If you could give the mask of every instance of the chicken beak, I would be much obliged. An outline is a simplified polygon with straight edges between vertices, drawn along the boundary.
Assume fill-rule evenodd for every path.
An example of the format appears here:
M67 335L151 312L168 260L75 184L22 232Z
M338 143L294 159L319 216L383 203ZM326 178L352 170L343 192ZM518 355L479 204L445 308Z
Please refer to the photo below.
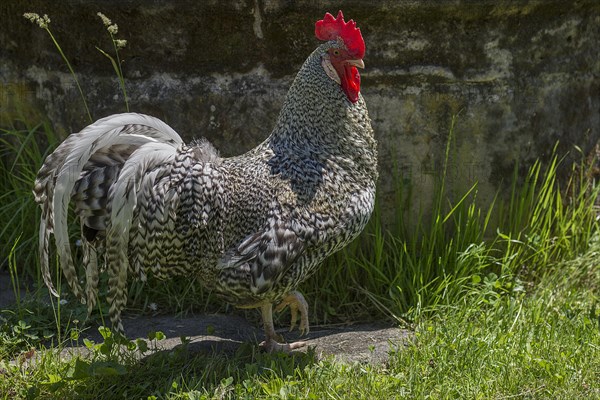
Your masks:
M355 59L353 60L348 60L345 62L349 65L355 66L355 67L359 68L364 69L365 67L364 63L362 59Z

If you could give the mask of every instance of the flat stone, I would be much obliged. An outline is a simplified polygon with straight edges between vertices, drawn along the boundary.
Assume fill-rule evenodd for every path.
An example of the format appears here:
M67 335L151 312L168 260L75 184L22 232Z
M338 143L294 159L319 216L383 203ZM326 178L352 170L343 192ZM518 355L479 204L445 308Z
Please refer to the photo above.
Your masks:
M360 324L323 329L317 329L310 335L307 341L309 346L314 346L318 358L331 355L338 361L350 363L358 362L376 365L386 364L390 352L394 352L404 345L410 336L410 331L396 327L377 325Z
M222 315L217 314L180 318L172 316L141 316L124 320L124 327L130 340L142 339L147 340L149 332L162 331L167 338L153 343L154 351L171 351L182 344L182 336L188 341L187 350L191 355L202 353L208 354L221 353L232 355L244 344L258 345L264 338L262 329L251 324L240 316ZM307 346L297 351L301 352L312 350L318 359L333 356L336 361L350 363L358 362L382 365L386 363L390 351L394 351L405 343L410 334L407 330L380 324L358 324L356 325L321 326L311 327L310 333L304 337L299 337L297 331L289 333L286 328L277 330L288 342L305 341ZM68 347L63 352L65 356L79 355L84 356L90 352L81 344L84 337L100 344L102 339L96 328L91 328L81 334L78 342L74 342L72 347Z

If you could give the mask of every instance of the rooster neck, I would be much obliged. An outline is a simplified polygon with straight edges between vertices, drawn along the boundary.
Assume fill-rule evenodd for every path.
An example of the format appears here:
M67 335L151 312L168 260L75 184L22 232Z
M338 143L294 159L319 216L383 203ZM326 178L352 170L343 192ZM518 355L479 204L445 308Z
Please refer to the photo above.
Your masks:
M300 149L304 152L319 154L331 152L336 153L341 152L350 155L354 146L362 143L365 139L373 136L367 111L362 95L357 103L351 103L342 90L340 85L327 76L321 64L321 56L327 49L326 45L322 45L311 54L302 66L289 90L275 127L267 141L271 147L290 146Z

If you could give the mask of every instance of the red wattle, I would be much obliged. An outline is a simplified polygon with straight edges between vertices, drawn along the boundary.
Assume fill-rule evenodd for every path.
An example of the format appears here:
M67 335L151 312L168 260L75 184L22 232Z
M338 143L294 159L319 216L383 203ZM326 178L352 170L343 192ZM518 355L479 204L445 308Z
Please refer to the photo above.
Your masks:
M360 75L357 68L351 65L346 65L344 68L344 73L342 79L342 88L346 94L348 98L352 103L356 103L358 101L360 89Z

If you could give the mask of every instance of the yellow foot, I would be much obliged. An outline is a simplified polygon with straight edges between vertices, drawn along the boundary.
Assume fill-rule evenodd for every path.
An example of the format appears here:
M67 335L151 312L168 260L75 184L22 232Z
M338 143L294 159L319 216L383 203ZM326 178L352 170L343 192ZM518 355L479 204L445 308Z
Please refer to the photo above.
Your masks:
M296 291L294 291L289 293L275 309L276 313L282 310L287 306L290 306L291 318L291 324L290 331L292 331L296 325L298 314L299 311L300 315L300 323L299 330L301 336L309 333L308 310L308 305L305 299L301 293Z

